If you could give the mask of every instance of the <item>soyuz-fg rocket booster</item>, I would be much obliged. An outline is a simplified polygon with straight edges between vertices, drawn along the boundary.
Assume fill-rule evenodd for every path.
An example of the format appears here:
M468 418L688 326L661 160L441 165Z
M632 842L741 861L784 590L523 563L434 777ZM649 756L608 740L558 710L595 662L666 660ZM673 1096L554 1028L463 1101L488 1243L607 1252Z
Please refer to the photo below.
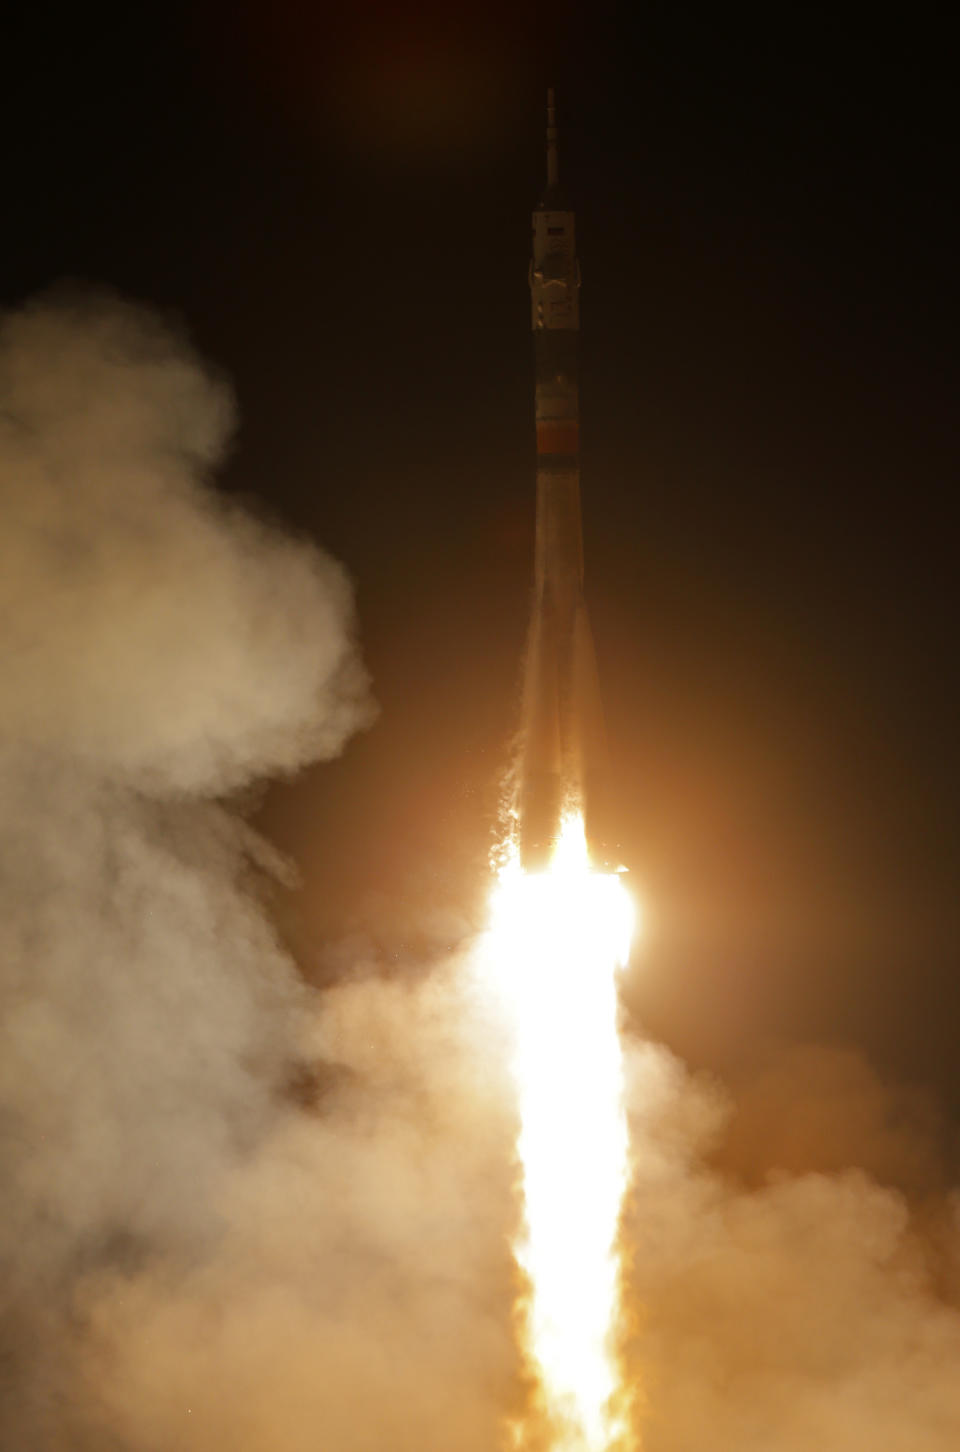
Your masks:
M533 218L533 254L529 273L535 358L537 476L534 598L523 684L522 737L518 797L520 853L523 866L534 871L549 862L565 811L582 810L592 866L609 870L617 865L609 827L605 730L594 651L584 596L579 469L578 349L580 272L576 256L574 214L560 190L554 92L549 90L547 111L546 184Z

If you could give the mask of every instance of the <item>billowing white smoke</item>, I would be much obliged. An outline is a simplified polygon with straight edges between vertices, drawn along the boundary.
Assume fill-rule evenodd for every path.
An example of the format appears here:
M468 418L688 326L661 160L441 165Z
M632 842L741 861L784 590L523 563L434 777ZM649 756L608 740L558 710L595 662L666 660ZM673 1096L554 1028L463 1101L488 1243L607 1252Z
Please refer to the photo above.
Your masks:
M51 1320L69 1320L70 1287L87 1266L137 1261L158 1248L195 1249L214 1229L207 1192L225 1165L257 1143L299 1052L304 993L251 889L263 850L241 822L207 799L264 775L338 752L351 732L372 718L367 679L355 645L351 588L342 567L305 543L289 539L215 496L206 481L230 437L234 412L229 390L153 314L106 295L44 299L3 319L0 329L0 983L0 1135L3 1157L0 1227L0 1446L72 1445L53 1395L63 1363Z
M465 1452L491 1446L502 1408L519 1395L510 1331L512 1272L505 1236L512 1212L509 1108L498 1094L494 1055L475 1048L489 1034L450 974L417 989L379 987L352 954L353 983L330 996L324 1014L276 940L257 888L272 865L267 847L216 796L335 752L373 713L356 645L350 585L341 567L307 543L290 539L216 496L207 481L228 440L234 414L229 390L153 314L105 295L42 299L3 321L0 339L0 1156L0 1447L33 1452L155 1452L402 1444L428 1447L436 1425ZM318 1115L303 1088L319 1076L328 1088Z
M334 753L371 716L346 579L337 564L227 505L206 486L232 424L230 395L175 335L142 310L102 297L42 301L6 319L0 337L0 1153L0 1448L36 1452L494 1452L501 1417L524 1402L512 1335L513 1122L498 1032L469 956L417 982L386 981L355 943L342 982L318 1003L278 945L257 895L266 849L215 797L258 777ZM649 1452L955 1452L960 1443L960 1320L953 1202L924 1177L929 1157L868 1074L798 1060L787 1079L767 1076L752 1120L747 1093L729 1136L724 1103L660 1051L642 1048L630 1060L638 1177L625 1222L633 1330L625 1351ZM749 1156L802 1122L810 1131L767 1184ZM902 1195L867 1178L872 1169L894 1182L901 1162L905 1189L932 1192L919 1220ZM726 1133L740 1178L704 1166ZM317 1105L292 1092L308 1065L325 1089ZM837 1172L848 1145L861 1170ZM828 1086L812 1110L811 1078Z
M209 795L263 774L338 753L350 733L370 718L366 678L354 648L351 588L342 568L316 550L265 527L206 487L233 430L234 410L229 388L202 367L182 341L151 314L119 301L78 297L58 304L43 301L5 318L0 336L0 450L4 526L0 536L0 606L4 669L0 740L86 769L92 775L156 794L183 791Z

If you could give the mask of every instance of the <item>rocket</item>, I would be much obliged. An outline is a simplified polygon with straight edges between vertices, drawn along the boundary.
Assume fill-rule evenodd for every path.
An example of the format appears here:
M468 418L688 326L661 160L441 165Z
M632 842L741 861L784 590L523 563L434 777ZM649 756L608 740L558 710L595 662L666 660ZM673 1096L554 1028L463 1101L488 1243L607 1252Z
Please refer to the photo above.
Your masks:
M564 814L575 809L583 812L591 865L610 871L618 864L611 834L606 736L593 643L585 600L580 495L578 357L580 271L575 251L575 216L560 186L555 100L552 88L547 101L546 183L533 217L533 249L529 272L535 364L536 474L536 513L534 594L523 679L521 742L517 802L521 862L529 871L543 868L550 859Z

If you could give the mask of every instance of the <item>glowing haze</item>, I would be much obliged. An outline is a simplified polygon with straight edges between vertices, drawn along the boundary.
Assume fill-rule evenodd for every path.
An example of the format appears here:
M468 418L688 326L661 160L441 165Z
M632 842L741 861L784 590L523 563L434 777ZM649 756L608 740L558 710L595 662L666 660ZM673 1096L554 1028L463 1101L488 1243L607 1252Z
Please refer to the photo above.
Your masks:
M616 1405L619 1381L612 1346L619 1308L619 1270L615 1247L620 1210L628 1175L628 1142L615 975L630 951L631 903L618 877L590 871L582 815L572 811L565 819L551 864L544 873L525 873L514 855L502 868L494 897L489 959L509 1021L520 1125L518 1146L523 1178L524 1222L516 1253L530 1285L523 1320L527 1349L539 1376L553 1447L596 1452L623 1441L627 1427Z

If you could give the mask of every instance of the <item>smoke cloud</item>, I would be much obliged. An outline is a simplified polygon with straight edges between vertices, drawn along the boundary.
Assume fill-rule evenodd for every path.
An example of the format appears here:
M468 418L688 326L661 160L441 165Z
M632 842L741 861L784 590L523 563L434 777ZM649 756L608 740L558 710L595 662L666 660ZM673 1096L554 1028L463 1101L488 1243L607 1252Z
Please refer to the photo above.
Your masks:
M918 1206L856 1167L833 1172L772 1170L759 1188L705 1165L717 1148L726 1149L727 1124L738 1108L714 1086L698 1083L662 1051L647 1046L630 1058L634 1140L642 1148L624 1232L632 1254L628 1293L637 1318L627 1355L634 1382L645 1389L649 1447L661 1452L686 1452L709 1445L745 1452L808 1452L813 1447L838 1452L945 1452L960 1439L960 1390L955 1373L960 1355L960 1313L942 1271L957 1264L957 1204L948 1197L939 1203L940 1245ZM805 1098L815 1103L825 1062L840 1079L858 1080L863 1092L837 1100L837 1116L866 1134L867 1145L885 1145L890 1122L886 1095L857 1055L815 1048L788 1052L783 1081L803 1082L798 1067L806 1059L810 1077L798 1095L801 1120ZM797 1101L768 1102L767 1117L788 1134ZM807 1154L831 1159L841 1129L832 1124L818 1146L808 1139ZM777 1073L768 1066L743 1092L748 1110ZM741 1151L733 1135L734 1160Z
M0 325L0 474L5 528L0 533L0 764L2 896L0 915L0 1137L3 1165L0 1445L33 1447L81 1445L70 1353L80 1333L74 1292L102 1265L134 1267L158 1253L193 1255L218 1231L213 1192L226 1167L250 1153L273 1120L305 1026L305 992L273 934L255 891L268 856L251 831L211 798L261 777L335 752L372 714L366 676L355 646L351 589L343 569L311 546L285 537L218 497L207 483L234 426L231 394L178 335L150 313L105 294L41 298Z
M153 795L182 791L210 795L269 772L292 770L311 759L336 755L351 732L371 719L366 678L353 645L351 588L342 567L319 552L262 525L206 487L233 430L234 406L228 387L200 365L179 337L150 313L113 298L77 296L36 303L5 319L0 334L0 448L5 526L0 543L0 593L5 665L0 727L3 739Z
M514 1346L515 1123L499 1028L482 984L482 952L471 942L427 973L391 975L371 937L331 949L339 981L321 994L304 983L275 937L260 887L274 865L266 847L218 797L250 782L335 753L372 712L355 638L350 585L338 564L223 501L209 486L234 424L230 392L156 316L107 296L48 297L7 318L0 329L0 573L3 680L0 696L0 1153L0 1446L40 1452L382 1452L490 1452L531 1393ZM884 1088L855 1053L792 1049L729 1090L692 1076L663 1050L637 1043L630 1052L630 1105L637 1171L624 1222L629 1322L622 1349L647 1452L954 1452L960 1441L959 1211L943 1174L944 1128L924 1097Z

